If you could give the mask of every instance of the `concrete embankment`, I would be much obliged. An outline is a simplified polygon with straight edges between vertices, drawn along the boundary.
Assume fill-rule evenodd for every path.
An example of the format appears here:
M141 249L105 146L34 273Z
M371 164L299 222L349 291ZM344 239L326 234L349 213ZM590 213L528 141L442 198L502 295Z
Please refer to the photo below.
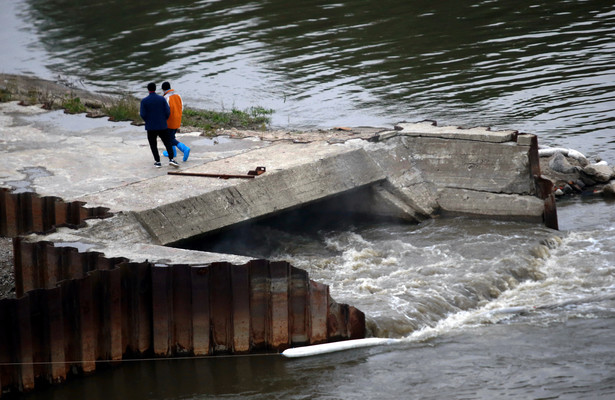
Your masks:
M365 322L359 310L335 303L324 286L310 281L305 273L284 263L258 262L234 255L184 250L170 247L188 239L319 202L331 210L397 218L412 222L448 215L467 215L485 218L525 219L558 228L552 187L541 177L536 136L510 131L493 132L486 128L466 129L438 126L434 123L400 124L393 129L351 129L297 136L285 131L241 139L219 138L215 140L189 133L178 138L193 149L189 159L179 170L187 175L169 175L170 167L155 169L143 129L126 123L111 123L3 102L0 117L3 162L0 175L0 234L14 237L17 299L3 299L4 321L18 321L25 337L39 328L46 332L42 339L33 333L31 348L3 349L0 354L5 366L17 358L35 361L72 360L76 353L88 360L128 354L196 354L206 347L206 353L248 351L265 336L272 340L260 347L275 351L289 346L365 336ZM15 370L3 367L0 384L25 388L36 377L52 382L66 378L47 367L17 376ZM217 179L206 175L245 175L261 166L266 172L241 179ZM119 301L120 325L109 322L112 299ZM109 349L109 337L116 337L121 330L120 354ZM208 308L209 318L202 309L185 310L187 303ZM97 303L92 314L83 314L85 305ZM194 325L191 332L176 328L189 322ZM16 343L12 333L3 331L8 343ZM99 338L90 335L99 328L106 332ZM121 291L110 297L113 285L120 285ZM93 299L94 293L104 293L102 298ZM47 315L41 323L35 315ZM140 322L127 318L134 313ZM80 366L84 373L93 368ZM62 318L75 313L81 317ZM140 343L135 349L132 338Z

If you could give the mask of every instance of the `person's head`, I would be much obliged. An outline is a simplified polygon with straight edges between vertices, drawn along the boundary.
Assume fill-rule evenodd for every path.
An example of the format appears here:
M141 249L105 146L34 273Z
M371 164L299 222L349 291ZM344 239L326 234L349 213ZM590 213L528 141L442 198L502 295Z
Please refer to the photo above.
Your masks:
M156 90L156 84L153 82L152 82L147 85L147 88L150 93L151 92L155 92Z
M166 82L162 83L162 86L161 87L163 91L169 90L171 87L170 83L165 81Z

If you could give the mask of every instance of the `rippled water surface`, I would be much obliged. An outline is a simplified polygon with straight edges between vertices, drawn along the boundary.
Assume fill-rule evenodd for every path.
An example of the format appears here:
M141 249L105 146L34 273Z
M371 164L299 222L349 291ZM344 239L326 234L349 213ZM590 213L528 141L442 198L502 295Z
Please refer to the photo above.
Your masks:
M228 1L18 0L0 0L1 72L31 74L105 92L128 92L142 96L146 82L170 80L190 107L218 109L245 108L258 105L274 109L272 127L296 129L367 125L390 127L398 121L436 120L440 125L487 126L537 134L541 145L565 146L615 164L615 6L612 1L541 0L425 1ZM430 221L418 225L353 223L296 232L273 223L255 226L263 240L256 247L234 246L235 251L257 257L281 258L308 270L312 278L330 284L332 297L366 311L371 335L403 339L399 344L300 360L285 360L273 355L223 359L147 361L132 363L37 394L31 398L68 398L203 399L207 398L292 399L418 398L477 399L512 398L615 399L615 221L614 202L601 199L578 199L558 203L559 233L534 224L470 220L464 218ZM220 248L241 242L241 234L198 246Z
M17 71L57 78L103 90L142 93L146 82L170 80L192 106L207 108L244 108L258 104L275 110L273 124L278 127L389 126L402 120L436 119L440 124L503 127L539 134L553 144L570 146L589 153L603 153L605 145L613 156L613 122L615 118L615 10L611 1L416 1L306 1L290 4L284 1L197 1L151 2L116 0L104 1L2 0L3 8L12 11L1 18L11 35L0 47L2 53L16 56L2 62L6 73Z

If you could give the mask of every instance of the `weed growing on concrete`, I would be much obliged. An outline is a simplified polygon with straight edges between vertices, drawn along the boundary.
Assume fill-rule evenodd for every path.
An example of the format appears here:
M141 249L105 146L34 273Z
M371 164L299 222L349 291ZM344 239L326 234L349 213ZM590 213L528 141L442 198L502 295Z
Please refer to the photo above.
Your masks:
M213 135L217 129L230 128L237 128L259 130L265 130L270 121L270 116L273 112L273 110L260 107L251 107L243 111L236 109L229 111L220 111L198 110L189 108L185 108L183 112L182 125L202 129L207 135Z
M72 114L82 113L87 111L86 107L81 101L79 97L70 96L70 97L66 96L62 101L61 107L65 109L65 112Z
M1 88L0 89L0 102L7 102L12 100L12 93L9 89Z
M132 96L127 94L125 94L114 101L109 105L104 108L105 113L109 116L111 120L118 121L141 121L140 114L140 105L139 100Z

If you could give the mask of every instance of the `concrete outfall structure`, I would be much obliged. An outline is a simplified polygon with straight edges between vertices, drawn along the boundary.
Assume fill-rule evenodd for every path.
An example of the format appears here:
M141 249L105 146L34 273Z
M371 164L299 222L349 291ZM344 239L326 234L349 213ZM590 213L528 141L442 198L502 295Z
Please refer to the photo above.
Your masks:
M266 172L251 179L220 179L192 176L171 176L164 170L150 168L149 154L138 147L148 146L142 130L129 124L85 121L85 117L64 115L4 102L0 107L0 139L3 162L0 169L0 233L22 236L15 240L17 295L53 289L67 280L88 286L83 280L98 270L132 270L124 265L133 265L164 293L170 293L164 275L186 281L207 267L233 270L244 290L232 294L240 303L228 312L240 314L242 336L228 340L239 340L241 351L251 351L245 333L251 323L251 290L258 279L272 283L271 271L288 271L286 287L293 288L293 276L303 275L290 267L258 267L254 260L234 255L184 250L170 247L189 239L309 205L320 204L328 209L416 222L445 215L463 215L542 222L557 230L557 217L551 183L541 176L536 136L512 131L491 131L487 128L463 129L437 126L435 122L401 123L391 129L348 129L332 131L327 140L309 140L311 135L300 136L284 134L240 139L219 138L217 143L196 134L185 134L182 138L194 151L180 171L210 174L243 174L262 166ZM316 335L316 342L365 336L365 323L351 307L337 304L329 297L311 306L306 277L297 283L297 315L305 315L304 328L328 333ZM66 204L79 217L64 225L55 210L63 210ZM293 342L292 338L274 348L310 343L301 334ZM27 320L26 306L4 304L12 315L21 312ZM210 310L220 307L225 302L210 294ZM54 275L49 271L72 270L78 275ZM229 315L220 317L223 329L229 329ZM316 319L307 318L312 306L319 310ZM150 342L137 349L139 354L150 351ZM164 318L153 319L153 327L164 325ZM151 336L174 347L155 331ZM276 290L265 290L274 302ZM151 306L162 310L171 303L165 303ZM65 307L60 299L55 299L57 307ZM168 324L162 329L172 338ZM41 372L53 381L56 375ZM163 273L156 266L169 266ZM339 331L340 325L353 327ZM37 374L27 372L28 379Z

